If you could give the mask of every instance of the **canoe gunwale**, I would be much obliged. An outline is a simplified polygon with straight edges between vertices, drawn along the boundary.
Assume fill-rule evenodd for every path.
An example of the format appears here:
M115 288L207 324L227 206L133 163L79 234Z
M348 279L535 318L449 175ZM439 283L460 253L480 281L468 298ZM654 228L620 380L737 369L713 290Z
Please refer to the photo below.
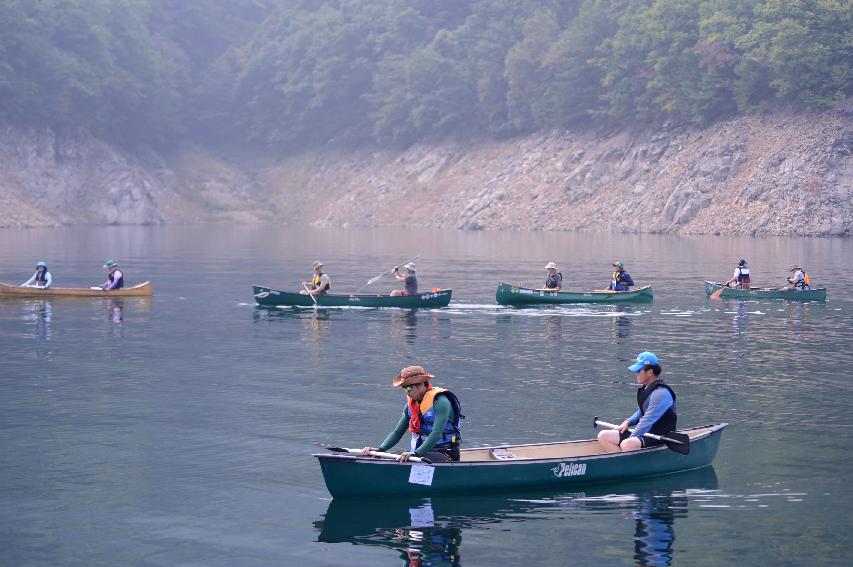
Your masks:
M497 304L513 306L544 305L581 303L617 303L633 301L653 301L652 285L646 285L627 291L599 290L577 291L555 290L551 291L511 284L504 282L499 282L495 294Z
M407 296L392 296L388 294L354 294L332 293L315 296L317 300L316 307L327 308L345 308L358 307L370 309L379 308L426 309L446 307L449 303L452 295L452 288L445 288L434 291L429 291ZM267 286L253 285L253 296L258 306L275 307L314 308L315 304L313 300L305 294L274 289Z
M135 285L115 290L97 290L86 288L73 288L51 287L47 289L41 289L29 287L21 287L0 282L0 298L43 298L76 297L149 297L153 295L153 286L149 280Z
M586 455L582 456L561 456L542 458L522 458L507 460L485 460L449 462L437 462L429 465L435 467L449 467L458 468L474 466L509 466L523 464L551 464L570 460L574 462L581 462L590 460L609 459L641 454L649 454L662 451L671 451L664 445L640 449L635 451ZM392 460L360 455L332 453L316 453L311 455L321 460L345 461L379 465L402 466L412 466L411 462L403 463ZM551 442L492 446L463 449L462 452L474 450L478 451L498 449L509 449L523 447L542 447L552 445L563 445L575 443L591 443L594 439L581 440L561 441ZM690 439L691 445L707 438L728 426L727 422L678 430L679 433L686 433L700 429L708 430Z
M766 288L752 287L748 290L727 287L721 282L716 282L704 280L705 295L710 296L715 292L722 288L723 290L719 297L723 299L754 300L779 300L802 301L826 301L826 288L815 288L804 291L789 290L785 291L781 288Z

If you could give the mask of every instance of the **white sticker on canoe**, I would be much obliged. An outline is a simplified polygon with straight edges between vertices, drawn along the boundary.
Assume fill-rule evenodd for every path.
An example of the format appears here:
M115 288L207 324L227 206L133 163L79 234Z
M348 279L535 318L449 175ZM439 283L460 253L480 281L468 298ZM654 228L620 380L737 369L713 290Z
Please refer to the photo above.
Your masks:
M434 467L415 464L411 468L409 478L409 483L431 486L434 473Z
M550 469L556 477L584 476L586 472L586 463L576 463L568 462L570 463L563 462Z
M411 525L412 528L417 528L434 527L435 522L434 519L434 513L430 502L428 502L419 507L409 509Z

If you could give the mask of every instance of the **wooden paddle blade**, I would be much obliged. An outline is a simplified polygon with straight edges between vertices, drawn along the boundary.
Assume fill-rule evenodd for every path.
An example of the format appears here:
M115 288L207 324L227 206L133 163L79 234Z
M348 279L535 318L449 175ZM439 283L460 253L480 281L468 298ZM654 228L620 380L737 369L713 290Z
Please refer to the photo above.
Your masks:
M326 447L327 450L334 452L349 452L348 449L340 447Z
M712 299L718 299L725 288L723 287L721 287L721 288L711 294L710 297Z
M673 431L661 437L666 438L666 444L668 448L680 454L689 455L690 439L687 434L680 433Z

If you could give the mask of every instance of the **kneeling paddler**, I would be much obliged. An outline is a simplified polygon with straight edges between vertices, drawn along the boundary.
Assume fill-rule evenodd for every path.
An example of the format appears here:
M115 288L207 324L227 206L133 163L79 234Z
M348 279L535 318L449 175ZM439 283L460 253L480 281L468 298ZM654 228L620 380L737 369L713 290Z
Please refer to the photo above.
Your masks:
M460 457L460 429L461 405L455 394L445 389L432 386L429 380L435 377L420 366L411 366L402 369L392 382L392 386L402 388L407 394L406 404L396 427L386 438L378 448L365 447L362 453L367 454L371 451L387 451L399 442L407 429L411 432L410 450L401 454L399 461L407 461L410 456L425 457L434 462L458 461Z

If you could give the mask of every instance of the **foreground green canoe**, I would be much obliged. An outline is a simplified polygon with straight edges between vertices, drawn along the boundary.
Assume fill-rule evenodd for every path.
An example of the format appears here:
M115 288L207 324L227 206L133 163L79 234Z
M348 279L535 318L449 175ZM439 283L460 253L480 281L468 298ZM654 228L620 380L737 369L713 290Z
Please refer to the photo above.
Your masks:
M539 486L574 486L666 474L707 466L712 462L718 447L722 430L727 423L681 430L691 438L689 455L682 455L663 446L622 453L605 454L596 440L577 441L463 449L460 462L432 464L406 463L348 454L316 454L328 489L332 496L429 495L458 492L500 491Z
M826 301L826 288L820 288L804 291L783 291L779 289L753 287L749 290L725 287L719 297L725 299L777 299L801 301ZM724 286L721 283L706 281L704 283L706 295L710 295Z
M399 296L359 294L325 294L315 296L318 306L325 307L368 307L417 308L435 308L446 307L450 302L452 289L445 289L433 292L421 293L409 296ZM290 306L313 307L314 303L309 296L297 293L281 291L261 286L253 286L253 294L258 305L275 306Z
M507 305L550 304L581 303L610 303L630 301L650 301L653 297L651 286L644 286L631 291L619 292L604 290L597 290L585 292L545 291L500 283L496 291L496 300L498 304Z

